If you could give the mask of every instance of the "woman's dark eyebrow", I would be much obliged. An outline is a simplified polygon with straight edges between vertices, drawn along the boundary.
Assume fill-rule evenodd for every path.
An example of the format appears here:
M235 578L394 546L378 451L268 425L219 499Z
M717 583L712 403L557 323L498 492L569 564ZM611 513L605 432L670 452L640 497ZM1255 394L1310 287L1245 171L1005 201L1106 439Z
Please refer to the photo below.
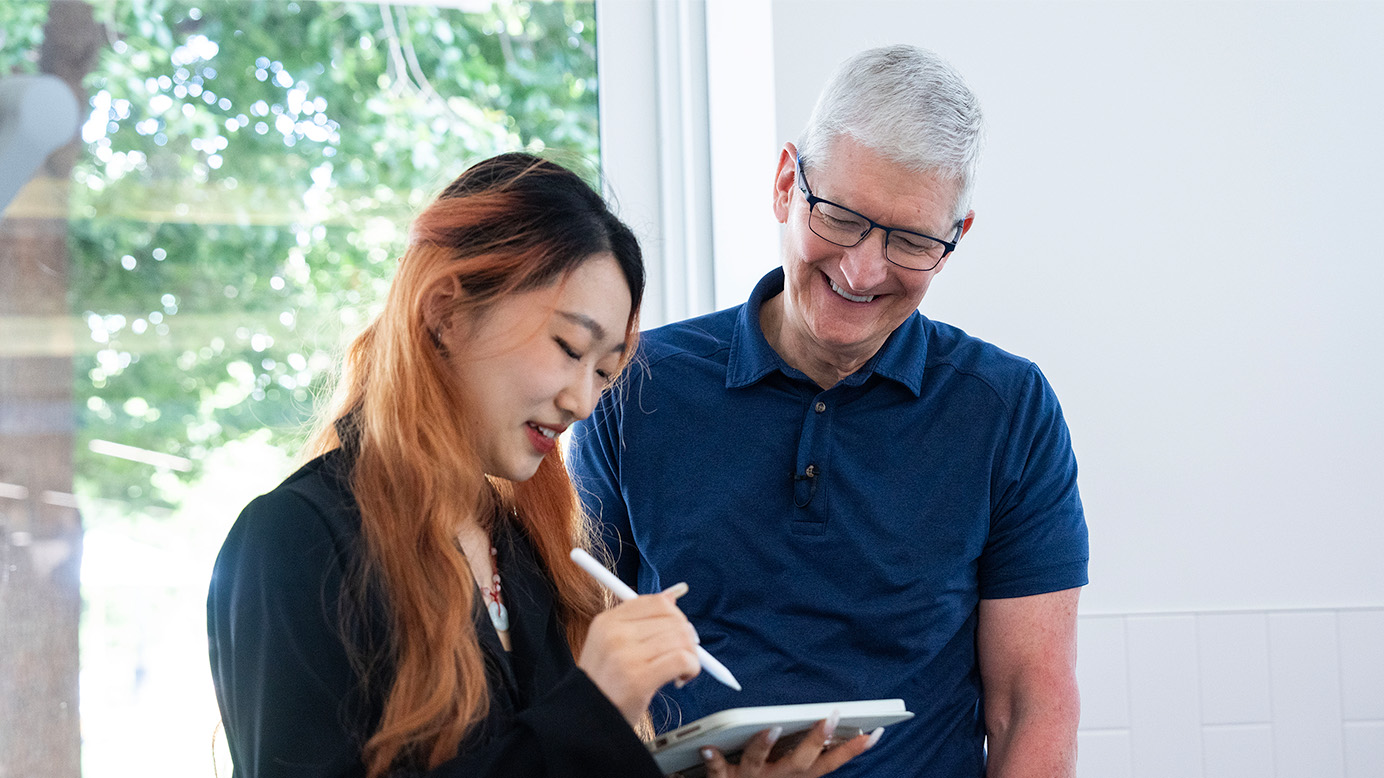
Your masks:
M586 315L574 312L558 311L558 315L578 325L588 329L592 334L595 340L605 340L607 336L605 329L598 322ZM611 351L617 353L623 353L625 346L624 341L619 341Z

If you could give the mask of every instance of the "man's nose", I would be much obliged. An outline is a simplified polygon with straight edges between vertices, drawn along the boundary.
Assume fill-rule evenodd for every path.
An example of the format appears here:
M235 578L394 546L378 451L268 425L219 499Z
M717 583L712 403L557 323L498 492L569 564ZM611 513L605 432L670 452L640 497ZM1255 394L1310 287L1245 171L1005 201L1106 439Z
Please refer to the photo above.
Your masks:
M840 265L843 276L852 288L848 291L863 292L877 285L883 281L888 271L885 253L885 231L876 227L871 230L859 244L844 251Z

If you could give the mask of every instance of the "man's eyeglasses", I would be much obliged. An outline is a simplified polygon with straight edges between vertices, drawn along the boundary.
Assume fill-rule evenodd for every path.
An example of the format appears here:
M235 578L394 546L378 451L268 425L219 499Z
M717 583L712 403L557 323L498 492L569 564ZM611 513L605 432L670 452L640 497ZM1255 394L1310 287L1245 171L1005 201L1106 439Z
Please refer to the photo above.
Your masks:
M859 244L876 228L883 230L885 235L885 258L890 262L903 268L922 271L932 270L945 257L955 249L962 232L962 224L958 223L950 241L907 230L882 225L857 212L815 196L811 193L803 171L801 156L795 159L796 180L810 208L808 224L813 233L835 245L853 247Z

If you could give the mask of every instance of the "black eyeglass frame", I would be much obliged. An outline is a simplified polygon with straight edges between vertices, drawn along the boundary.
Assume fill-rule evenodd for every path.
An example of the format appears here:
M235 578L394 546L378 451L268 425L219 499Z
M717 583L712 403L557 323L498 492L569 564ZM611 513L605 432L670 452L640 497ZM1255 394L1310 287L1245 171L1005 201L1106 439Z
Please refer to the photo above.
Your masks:
M877 228L884 232L883 254L887 261L901 268L923 272L932 271L944 259L955 250L961 236L964 225L963 221L957 221L953 239L949 241L919 232L883 225L854 210L825 199L813 195L806 180L800 155L795 155L795 174L798 186L809 206L808 226L812 229L811 213L820 202L851 214L865 221L869 226L855 242L847 244L820 234L813 228L812 233L835 245L849 248L859 245ZM912 267L898 262L889 257L888 245L891 233L916 236L937 242L943 245L945 249L943 253L931 266L924 268Z

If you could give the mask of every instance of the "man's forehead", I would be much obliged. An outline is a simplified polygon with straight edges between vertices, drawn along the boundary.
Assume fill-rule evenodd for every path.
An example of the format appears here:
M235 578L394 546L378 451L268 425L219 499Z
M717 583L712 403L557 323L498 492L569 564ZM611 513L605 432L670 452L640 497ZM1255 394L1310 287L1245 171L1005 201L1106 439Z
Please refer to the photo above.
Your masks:
M940 232L949 232L955 220L956 201L960 190L960 182L936 170L921 170L844 136L833 143L831 151L821 163L811 159L804 159L805 175L813 194L864 214L875 220L889 225L936 235Z

